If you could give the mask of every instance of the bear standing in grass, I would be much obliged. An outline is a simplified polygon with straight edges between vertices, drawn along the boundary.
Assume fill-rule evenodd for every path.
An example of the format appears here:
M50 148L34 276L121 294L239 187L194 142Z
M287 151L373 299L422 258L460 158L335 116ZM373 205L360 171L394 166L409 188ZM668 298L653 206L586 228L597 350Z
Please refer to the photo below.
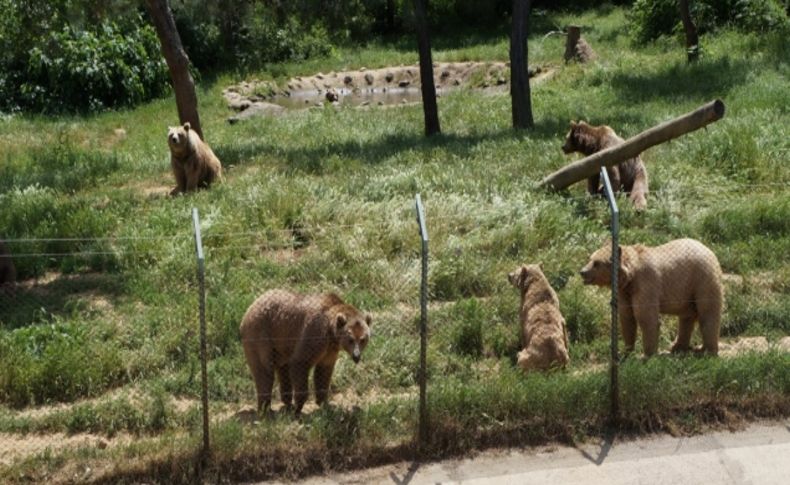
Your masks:
M183 126L175 127L169 127L168 136L168 142L171 153L171 165L176 181L176 186L171 193L171 195L193 191L199 188L207 188L216 180L222 178L222 165L211 149L192 128L188 121Z
M678 239L657 247L649 247L641 245L620 246L620 266L618 276L618 312L621 330L627 353L634 350L637 324L641 330L645 355L650 356L656 353L658 346L660 314L678 315L679 319L678 334L672 346L672 352L684 352L690 350L690 341L695 322L699 321L702 340L702 351L714 355L718 352L720 324L723 307L723 291L720 265L714 253L700 242L692 239ZM592 254L588 263L580 272L585 284L610 287L612 266L610 242Z
M612 186L612 190L616 192L623 190L629 194L629 199L637 210L642 210L646 208L646 198L648 191L648 178L646 168L641 158L638 156L606 168ZM578 152L588 156L613 146L621 144L624 140L615 133L613 129L606 125L592 126L583 121L577 123L572 121L565 143L562 148L564 153L568 154ZM599 173L588 178L588 192L592 195L603 193L603 188Z
M287 408L294 398L296 415L300 413L308 397L308 375L311 368L315 368L314 377L316 400L319 405L326 402L333 371L341 349L347 351L357 364L370 338L371 317L362 313L354 307L344 303L336 294L301 295L282 290L271 290L260 296L248 309L241 322L240 331L245 356L256 386L258 409L269 411L275 372L279 381L281 397Z
M518 355L518 365L526 372L533 370L544 370L554 367L563 367L569 362L568 343L565 321L560 312L558 297L543 273L540 265L524 265L508 274L509 283L520 290L521 297L520 318L522 327L524 348Z

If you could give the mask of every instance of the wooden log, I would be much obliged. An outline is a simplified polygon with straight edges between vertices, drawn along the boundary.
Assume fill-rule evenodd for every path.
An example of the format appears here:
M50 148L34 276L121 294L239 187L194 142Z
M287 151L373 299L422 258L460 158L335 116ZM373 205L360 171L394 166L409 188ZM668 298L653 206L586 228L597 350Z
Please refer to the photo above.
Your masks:
M723 101L717 99L689 113L644 131L620 144L598 152L565 166L546 177L541 182L539 186L556 190L561 190L579 181L585 180L599 171L602 166L611 166L630 158L635 157L648 148L675 138L703 127L722 118L725 112L725 106Z

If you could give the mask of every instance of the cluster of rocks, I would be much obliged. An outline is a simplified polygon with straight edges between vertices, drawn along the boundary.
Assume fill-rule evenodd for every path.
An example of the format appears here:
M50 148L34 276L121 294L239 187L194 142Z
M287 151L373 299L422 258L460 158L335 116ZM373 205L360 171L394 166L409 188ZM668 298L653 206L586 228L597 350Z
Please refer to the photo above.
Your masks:
M304 100L303 107L321 106L325 103L338 105L342 97L351 94L378 93L400 90L419 90L421 86L419 64L375 69L361 68L357 70L314 74L310 76L295 76L279 87L271 81L247 81L224 89L223 95L231 109L239 113L228 120L232 123L247 118L258 116L277 116L286 109L277 102L292 97ZM449 63L434 63L434 79L437 90L442 91L464 87L488 89L505 89L509 83L509 62L453 62ZM538 67L530 68L530 78L546 71ZM287 103L292 108L295 103Z

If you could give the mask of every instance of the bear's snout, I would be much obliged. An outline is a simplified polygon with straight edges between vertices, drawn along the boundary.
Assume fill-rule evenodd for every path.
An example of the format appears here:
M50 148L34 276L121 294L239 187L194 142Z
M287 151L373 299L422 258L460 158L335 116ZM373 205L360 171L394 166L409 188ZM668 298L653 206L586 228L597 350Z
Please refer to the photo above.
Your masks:
M593 283L592 273L590 269L586 267L581 269L579 273L582 278L584 284L588 284L588 285Z
M570 142L571 141L567 141L562 147L562 151L566 154L570 154L570 153L574 152L574 148Z

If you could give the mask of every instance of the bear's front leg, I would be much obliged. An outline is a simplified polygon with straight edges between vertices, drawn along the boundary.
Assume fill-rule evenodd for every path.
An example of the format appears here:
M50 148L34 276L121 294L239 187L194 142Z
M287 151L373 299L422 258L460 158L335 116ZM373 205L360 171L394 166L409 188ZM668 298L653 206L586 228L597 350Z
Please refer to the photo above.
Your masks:
M334 367L334 363L329 364L320 364L315 368L314 375L314 380L316 396L316 401L318 405L324 404L327 400Z
M309 363L304 361L298 362L289 362L291 382L293 390L293 395L295 403L295 407L294 411L297 416L301 414L301 411L308 398L308 379L310 367Z
M634 309L635 316L639 327L642 333L642 341L644 354L647 358L655 354L658 348L659 328L660 322L658 309L659 307L657 300L655 303L650 302L641 304L640 306Z
M671 347L671 352L675 353L682 352L688 352L691 348L690 343L695 322L697 318L696 315L685 315L679 317L678 332L677 336Z

